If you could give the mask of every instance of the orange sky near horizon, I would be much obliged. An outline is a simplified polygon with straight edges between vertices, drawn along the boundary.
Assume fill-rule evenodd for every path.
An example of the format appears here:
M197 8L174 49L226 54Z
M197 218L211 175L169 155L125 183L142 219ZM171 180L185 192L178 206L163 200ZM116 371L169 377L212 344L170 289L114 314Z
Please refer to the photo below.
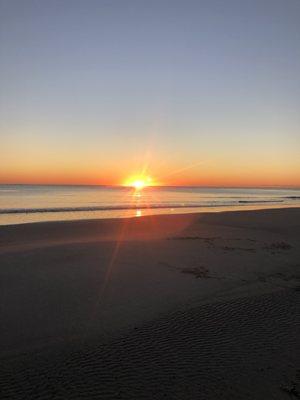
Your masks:
M239 160L220 163L206 162L193 163L189 165L180 165L173 163L160 163L156 160L152 165L137 167L135 163L124 160L120 163L106 166L86 165L82 162L77 164L59 163L49 164L19 160L5 170L0 169L0 183L7 184L50 184L91 185L122 185L133 176L150 176L153 180L152 185L179 186L199 186L244 187L267 186L300 187L300 179L299 168L294 160L285 163L284 169L280 163L258 162L251 164L247 163L241 164Z
M169 186L229 186L244 187L267 186L300 187L300 160L298 156L298 140L296 135L278 137L276 142L262 138L258 144L250 138L236 137L234 142L230 142L226 135L220 136L215 140L207 141L210 136L182 139L180 143L166 141L160 131L155 135L148 134L145 139L139 141L129 140L124 144L124 140L111 139L103 145L100 138L91 142L76 138L72 141L61 141L59 147L51 135L43 136L25 131L16 142L14 133L1 142L0 153L0 183L43 184L121 185L132 176L143 174L151 177L156 184Z

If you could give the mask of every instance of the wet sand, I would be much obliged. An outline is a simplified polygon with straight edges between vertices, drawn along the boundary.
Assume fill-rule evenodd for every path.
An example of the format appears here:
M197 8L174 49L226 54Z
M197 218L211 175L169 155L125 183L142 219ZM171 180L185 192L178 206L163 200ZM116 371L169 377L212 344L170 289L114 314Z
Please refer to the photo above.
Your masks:
M299 326L300 208L287 209L146 217L118 220L55 222L0 227L0 321L0 398L15 399L281 399L300 398L300 369Z

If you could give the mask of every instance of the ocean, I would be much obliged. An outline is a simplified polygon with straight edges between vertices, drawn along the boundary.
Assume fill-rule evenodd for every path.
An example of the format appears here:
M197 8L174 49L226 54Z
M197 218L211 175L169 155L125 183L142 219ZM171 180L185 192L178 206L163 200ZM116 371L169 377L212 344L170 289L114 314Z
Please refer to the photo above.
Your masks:
M90 186L65 186L43 185L0 185L0 225L16 224L34 222L66 220L135 217L139 217L143 215L183 213L192 212L215 212L220 211L288 207L300 206L300 189L224 188L184 187L148 187L139 191L126 187Z

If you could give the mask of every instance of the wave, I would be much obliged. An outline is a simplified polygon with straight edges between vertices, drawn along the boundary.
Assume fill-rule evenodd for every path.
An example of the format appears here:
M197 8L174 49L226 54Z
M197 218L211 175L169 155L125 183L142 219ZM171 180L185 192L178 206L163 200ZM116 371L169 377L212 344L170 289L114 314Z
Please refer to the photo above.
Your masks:
M167 204L135 205L92 206L68 207L58 207L36 208L4 208L0 209L0 214L21 214L44 213L54 213L77 212L109 211L135 210L156 209L194 208L198 208L203 207L203 208L214 207L231 206L245 204L278 203L284 202L281 200L259 200L255 201L242 200L232 203L216 202L213 204Z
M284 201L282 200L256 200L258 201L254 200L241 200L237 202L239 203L243 203L241 204L246 203L246 204L249 203L259 204L262 203L281 203Z

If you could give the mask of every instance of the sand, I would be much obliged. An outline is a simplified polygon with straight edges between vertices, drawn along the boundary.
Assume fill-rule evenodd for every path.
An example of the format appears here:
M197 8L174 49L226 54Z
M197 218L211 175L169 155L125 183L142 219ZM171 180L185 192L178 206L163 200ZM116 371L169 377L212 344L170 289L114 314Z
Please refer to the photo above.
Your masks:
M144 217L119 220L101 220L39 223L0 227L0 339L0 398L19 399L289 399L300 397L299 297L300 235L300 208L287 209Z

